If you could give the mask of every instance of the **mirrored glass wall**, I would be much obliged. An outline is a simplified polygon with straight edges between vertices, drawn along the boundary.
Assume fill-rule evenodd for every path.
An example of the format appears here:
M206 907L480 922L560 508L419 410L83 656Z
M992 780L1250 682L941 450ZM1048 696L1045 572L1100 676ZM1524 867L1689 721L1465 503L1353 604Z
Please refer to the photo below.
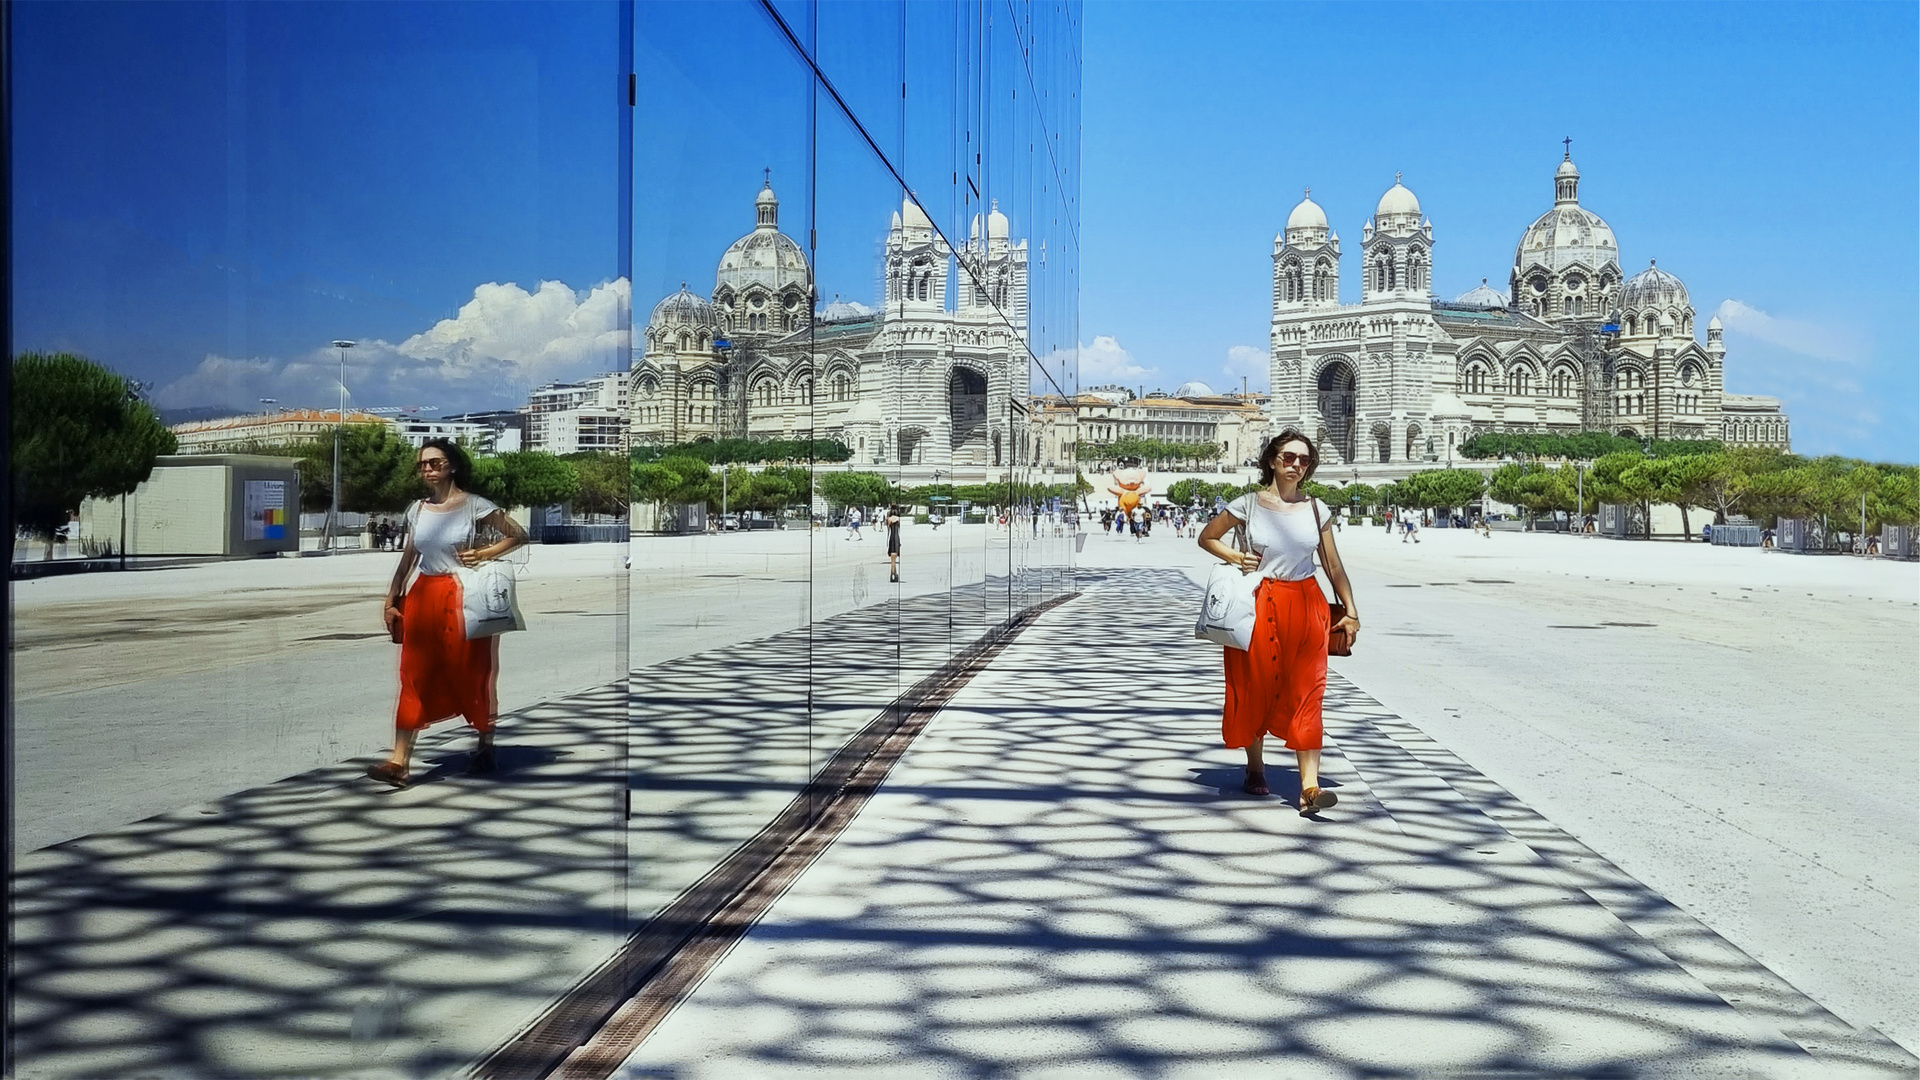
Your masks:
M1076 534L1072 418L1077 277L1078 5L771 2L642 4L635 21L633 438L636 484L633 518L630 916L644 922L761 842L805 823L846 769L923 689L1020 615L1069 591Z
M606 2L564 4L33 4L8 7L13 562L10 578L8 1067L18 1076L542 1076L632 986L637 945L662 941L816 816L848 769L929 687L1022 614L1070 592L1076 538L1073 391L1077 276L1078 4ZM456 546L508 564L524 630L467 639ZM454 544L431 522L465 506L482 522ZM420 457L462 458L454 484Z

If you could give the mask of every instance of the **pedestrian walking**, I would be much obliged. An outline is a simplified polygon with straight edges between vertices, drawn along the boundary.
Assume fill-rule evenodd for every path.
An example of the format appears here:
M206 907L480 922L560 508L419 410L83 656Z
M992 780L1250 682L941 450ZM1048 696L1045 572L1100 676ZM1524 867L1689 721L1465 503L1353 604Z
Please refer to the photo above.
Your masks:
M1417 516L1409 509L1403 513L1403 544L1410 540L1419 544L1418 534L1419 522Z
M411 751L419 731L439 721L459 715L478 733L479 747L467 766L471 774L494 771L495 683L498 637L466 638L462 590L454 571L506 555L526 542L526 532L493 502L465 490L472 468L465 452L449 439L428 439L417 453L416 466L430 493L408 510L408 542L385 597L382 616L390 634L400 643L400 693L395 715L395 741L389 760L368 767L368 776L399 788L407 787ZM417 568L419 572L408 587L408 577Z
M1198 546L1221 560L1262 577L1255 598L1256 619L1249 649L1224 648L1226 685L1222 726L1224 745L1247 752L1243 790L1256 796L1270 793L1264 774L1263 741L1271 733L1296 753L1301 786L1297 808L1303 817L1336 804L1336 795L1319 787L1318 769L1323 739L1322 709L1330 632L1341 632L1354 641L1360 626L1349 580L1340 559L1326 506L1300 489L1317 467L1317 446L1303 434L1290 428L1266 443L1258 460L1263 488L1238 498L1211 521L1201 535ZM1314 576L1316 551L1347 615L1330 626L1330 608ZM1222 540L1229 531L1244 524L1252 551L1241 552Z
M884 522L888 532L888 556L890 564L890 582L899 583L899 558L901 549L900 532L904 509L900 505L890 507Z
M857 506L849 509L846 521L848 532L848 540L860 540L864 538L860 535L861 520L860 512Z

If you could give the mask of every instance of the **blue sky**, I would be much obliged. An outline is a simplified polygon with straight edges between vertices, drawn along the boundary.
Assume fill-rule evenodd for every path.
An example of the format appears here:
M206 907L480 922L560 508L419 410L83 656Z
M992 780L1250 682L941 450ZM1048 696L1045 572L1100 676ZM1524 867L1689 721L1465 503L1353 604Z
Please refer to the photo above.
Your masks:
M1727 389L1780 397L1793 418L1796 451L1916 461L1920 212L1916 7L1910 4L1596 5L1155 4L1103 2L1086 7L1081 307L1082 381L1171 387L1188 378L1238 388L1241 373L1263 384L1273 239L1308 184L1344 243L1343 299L1357 300L1355 268L1362 224L1398 170L1433 222L1435 294L1448 299L1487 279L1502 289L1522 230L1552 203L1552 172L1570 135L1584 204L1614 227L1629 275L1653 258L1687 284L1701 327L1718 310L1728 324Z
M28 3L13 7L16 185L14 195L16 348L73 349L151 384L161 405L253 407L261 395L304 406L335 401L334 337L357 340L347 380L356 406L434 405L446 410L523 402L525 384L622 362L610 342L617 306L607 284L617 276L618 19L612 2L537 5Z
M1912 461L1916 456L1916 246L1920 242L1914 5L1245 5L1100 3L1085 8L1079 335L1082 381L1170 387L1193 377L1222 387L1263 380L1272 238L1307 184L1354 256L1362 222L1399 170L1435 223L1437 293L1456 296L1486 277L1502 285L1520 231L1547 206L1563 136L1583 170L1582 201L1614 226L1629 273L1653 259L1688 283L1700 320L1721 311L1729 325L1728 389L1781 396L1794 419L1796 449ZM532 384L620 366L618 317L629 291L618 270L616 4L16 4L15 347L78 350L153 385L162 405L331 404L337 385L331 339L355 339L348 378L357 406L516 406ZM819 225L821 292L875 302L879 246L898 188L829 110L809 151L805 73L749 2L674 6L643 5L639 68L675 107L668 123L635 131L635 301L640 314L683 279L704 293L724 244L747 229L762 167L772 167L790 236ZM902 73L896 54L826 55L821 59L880 132L918 130L885 104ZM955 147L889 144L951 233L976 210L937 190ZM903 76L916 88L941 85L919 57L939 52L942 19L861 28L862 32L920 43ZM989 191L1019 220L1046 176L987 176ZM955 102L920 90L905 107L939 123ZM726 79L713 78L713 42L726 42ZM823 5L822 27L860 9ZM651 39L709 43L647 52ZM1073 341L1057 324L1043 354Z

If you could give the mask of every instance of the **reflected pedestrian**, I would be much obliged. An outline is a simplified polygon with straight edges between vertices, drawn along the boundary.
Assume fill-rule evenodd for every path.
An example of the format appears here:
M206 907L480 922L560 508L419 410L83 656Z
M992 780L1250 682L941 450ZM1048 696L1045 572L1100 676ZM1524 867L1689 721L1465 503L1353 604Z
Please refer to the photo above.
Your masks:
M1355 640L1360 626L1349 580L1338 552L1325 505L1300 489L1317 465L1317 447L1303 434L1290 428L1268 442L1259 457L1263 489L1237 498L1202 531L1198 546L1219 559L1263 578L1255 595L1256 618L1250 649L1224 648L1226 684L1222 728L1226 747L1246 749L1245 792L1258 796L1270 793L1264 774L1263 741L1271 733L1296 753L1301 785L1298 811L1304 816L1334 805L1338 799L1317 784L1323 738L1322 705L1325 690L1329 633L1338 630ZM1316 551L1347 614L1337 625L1330 625L1330 608L1314 576ZM1242 552L1222 540L1229 531L1245 523L1252 552Z
M900 532L904 508L898 505L889 508L885 521L888 534L888 556L890 564L890 582L899 583Z
M439 721L460 715L478 734L479 748L469 761L468 772L485 773L494 770L495 685L498 637L466 638L462 591L454 570L503 556L526 543L526 532L493 502L465 490L472 468L464 451L448 439L428 439L417 453L416 466L430 493L407 510L410 537L384 600L383 618L390 634L400 643L400 691L395 717L395 743L388 761L368 767L368 776L396 787L407 787L411 752L419 731ZM418 566L419 573L408 588L408 577Z

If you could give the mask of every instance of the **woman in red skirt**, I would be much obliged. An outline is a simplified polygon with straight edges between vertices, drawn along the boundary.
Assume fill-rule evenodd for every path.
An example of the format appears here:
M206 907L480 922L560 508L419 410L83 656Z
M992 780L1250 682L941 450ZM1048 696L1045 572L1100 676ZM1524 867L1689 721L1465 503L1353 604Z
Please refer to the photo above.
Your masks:
M1263 579L1256 594L1256 620L1250 649L1224 648L1226 687L1222 724L1225 746L1246 749L1247 767L1243 790L1256 795L1268 794L1262 755L1264 737L1271 733L1296 753L1302 790L1297 807L1303 816L1334 805L1337 797L1318 786L1329 633L1329 605L1314 577L1316 550L1348 615L1338 625L1356 640L1359 624L1351 587L1335 545L1331 511L1300 489L1317 467L1317 447L1303 434L1290 428L1266 443L1259 458L1263 488L1234 501L1205 527L1198 543L1204 551ZM1222 538L1244 524L1252 551L1242 552Z
M384 603L384 618L390 632L401 626L400 691L395 720L396 736L390 760L368 767L368 776L399 788L407 785L411 751L418 732L433 723L459 715L478 733L479 748L469 760L468 772L493 772L497 637L466 638L461 589L454 570L504 555L527 542L524 530L491 501L465 490L472 469L464 450L446 439L429 439L419 451L416 465L430 494L408 510L407 542ZM420 572L409 589L405 584L416 565ZM494 537L490 543L480 543L489 532ZM399 598L404 590L404 618Z

